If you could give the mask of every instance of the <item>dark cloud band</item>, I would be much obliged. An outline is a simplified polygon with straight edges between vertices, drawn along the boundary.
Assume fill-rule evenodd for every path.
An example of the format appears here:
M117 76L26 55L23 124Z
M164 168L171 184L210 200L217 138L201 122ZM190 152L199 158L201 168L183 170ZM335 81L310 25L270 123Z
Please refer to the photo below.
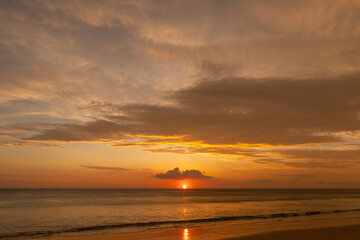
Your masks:
M167 98L174 103L170 106L141 104L127 104L119 105L113 104L110 112L107 104L106 108L92 103L89 108L101 112L106 120L97 120L81 124L60 124L51 129L46 129L26 139L36 141L107 141L126 140L131 135L171 137L186 136L186 141L199 141L209 144L254 144L287 145L338 142L343 141L336 133L360 131L359 115L360 111L360 98L358 92L360 88L359 74L335 79L311 79L303 80L281 79L247 79L239 78L221 79L216 81L202 82L192 87L178 91ZM151 141L155 146L157 141Z
M211 176L207 176L198 170L190 170L180 171L179 168L175 168L172 170L170 170L165 173L159 173L153 176L156 178L165 179L185 179L189 178L194 179L208 179L212 178Z

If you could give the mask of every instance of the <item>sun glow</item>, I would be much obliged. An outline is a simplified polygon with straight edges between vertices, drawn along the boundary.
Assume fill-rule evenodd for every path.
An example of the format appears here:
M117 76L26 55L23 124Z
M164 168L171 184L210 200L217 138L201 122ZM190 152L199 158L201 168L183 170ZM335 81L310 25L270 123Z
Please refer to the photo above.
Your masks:
M183 189L187 189L187 185L184 184L182 187Z

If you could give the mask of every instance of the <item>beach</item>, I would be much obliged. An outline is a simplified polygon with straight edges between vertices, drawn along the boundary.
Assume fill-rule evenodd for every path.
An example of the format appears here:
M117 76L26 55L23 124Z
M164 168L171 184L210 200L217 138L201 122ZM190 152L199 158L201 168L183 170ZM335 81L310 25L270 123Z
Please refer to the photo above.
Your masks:
M299 226L290 225L289 227L294 227L295 229L290 230L278 230L272 231L268 228L264 228L262 233L256 233L252 230L246 232L243 227L236 224L198 228L175 229L165 230L156 230L141 232L122 234L89 235L85 236L71 237L49 238L45 240L113 240L124 239L135 240L139 239L162 240L166 239L197 240L203 239L234 240L286 240L290 239L295 240L320 240L318 239L335 240L341 239L348 240L356 240L360 239L360 224L354 225L336 226L336 224L332 223L335 226L314 228L296 229ZM272 226L276 229L280 229L287 226Z
M229 221L189 226L185 228L162 228L147 230L140 232L136 231L132 232L111 234L95 232L88 232L87 235L64 237L66 236L57 237L55 236L47 238L45 240L113 240L124 239L135 240L139 239L160 240L201 240L203 239L210 240L278 240L286 239L299 240L308 239L306 240L319 239L333 240L338 239L351 240L360 239L360 217L353 214L346 213L338 215L336 218L329 218L325 216L306 216L295 219L278 219L277 221L267 220L260 222ZM44 240L42 237L38 240Z
M360 190L275 190L217 189L193 189L183 190L161 189L72 189L48 189L12 190L0 190L0 239L18 240L23 239L66 239L70 240L131 239L180 239L184 240L237 238L277 231L287 231L317 228L329 228L356 225L360 225Z
M312 229L298 230L292 230L271 232L267 233L247 236L241 237L228 238L225 240L286 240L290 239L295 240L305 240L303 239L312 240L324 239L329 240L337 240L341 239L352 240L356 240L360 239L360 225L353 225L351 226L333 227Z

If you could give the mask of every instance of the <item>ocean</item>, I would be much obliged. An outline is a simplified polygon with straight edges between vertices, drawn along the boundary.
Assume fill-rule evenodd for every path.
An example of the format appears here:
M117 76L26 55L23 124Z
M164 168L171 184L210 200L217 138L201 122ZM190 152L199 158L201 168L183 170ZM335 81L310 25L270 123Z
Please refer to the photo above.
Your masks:
M255 190L233 189L189 189L185 190L177 189L0 189L0 239L14 239L39 238L53 236L70 236L112 232L132 232L163 228L179 228L195 226L200 227L204 224L211 223L220 223L232 221L263 221L267 219L294 219L307 216L322 215L328 218L336 218L338 214L350 213L360 217L360 190Z

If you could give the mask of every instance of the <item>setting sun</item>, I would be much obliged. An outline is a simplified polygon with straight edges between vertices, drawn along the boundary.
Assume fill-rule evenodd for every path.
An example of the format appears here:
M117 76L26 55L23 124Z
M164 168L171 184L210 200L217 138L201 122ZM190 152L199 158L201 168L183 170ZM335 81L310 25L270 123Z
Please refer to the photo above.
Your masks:
M184 184L182 187L183 189L187 189L187 185Z

